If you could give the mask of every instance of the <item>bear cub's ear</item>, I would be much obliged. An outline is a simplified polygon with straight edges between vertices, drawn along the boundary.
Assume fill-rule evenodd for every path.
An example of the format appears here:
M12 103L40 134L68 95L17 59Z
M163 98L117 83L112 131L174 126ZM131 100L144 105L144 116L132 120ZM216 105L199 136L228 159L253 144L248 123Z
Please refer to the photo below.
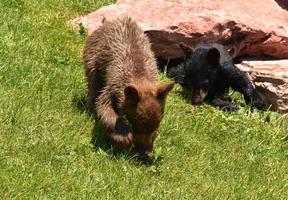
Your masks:
M194 52L194 50L182 42L179 44L179 46L184 54L185 58L186 59L190 57L191 57L191 56Z
M167 95L173 88L175 84L175 82L173 81L165 84L162 84L158 87L157 92L157 97L160 101L161 100L165 99Z
M125 97L125 101L132 104L137 104L140 100L140 95L137 89L133 86L127 86L124 90Z
M210 50L209 48L207 55L207 59L208 63L216 67L219 66L220 62L220 53L218 49L216 48L211 48Z

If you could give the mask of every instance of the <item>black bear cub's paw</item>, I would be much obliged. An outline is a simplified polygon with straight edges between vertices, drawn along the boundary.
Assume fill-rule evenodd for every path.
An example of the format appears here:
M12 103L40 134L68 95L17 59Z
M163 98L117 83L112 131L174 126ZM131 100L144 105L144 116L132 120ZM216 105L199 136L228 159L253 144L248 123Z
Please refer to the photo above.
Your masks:
M264 100L264 96L259 92L255 90L253 94L252 100L252 104L254 108L255 107L260 110L264 110L265 106Z
M219 108L221 110L227 112L234 112L238 111L238 110L237 106L230 101L228 100L226 100L222 98L217 98L213 99L207 102L214 106Z
M236 105L232 104L225 106L221 108L220 109L225 112L237 112L238 111L238 107Z

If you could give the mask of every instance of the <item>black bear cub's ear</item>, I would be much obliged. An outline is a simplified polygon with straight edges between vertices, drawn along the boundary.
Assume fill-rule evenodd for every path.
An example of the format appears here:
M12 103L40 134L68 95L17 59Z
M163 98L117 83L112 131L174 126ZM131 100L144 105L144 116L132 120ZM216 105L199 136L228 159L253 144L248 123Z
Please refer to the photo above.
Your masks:
M211 48L210 50L209 48L207 55L207 59L208 63L209 63L216 67L220 64L220 53L218 49L216 48Z
M182 42L179 44L179 46L184 54L185 58L186 59L190 57L193 53L193 49L189 47L185 44Z

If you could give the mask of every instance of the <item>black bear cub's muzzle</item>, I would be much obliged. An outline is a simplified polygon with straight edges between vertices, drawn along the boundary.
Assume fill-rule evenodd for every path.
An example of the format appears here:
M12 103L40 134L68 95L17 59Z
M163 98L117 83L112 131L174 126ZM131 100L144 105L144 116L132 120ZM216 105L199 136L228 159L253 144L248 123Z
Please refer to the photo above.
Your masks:
M195 106L196 105L202 104L202 103L206 97L208 93L208 92L202 89L196 89L193 91L192 102Z

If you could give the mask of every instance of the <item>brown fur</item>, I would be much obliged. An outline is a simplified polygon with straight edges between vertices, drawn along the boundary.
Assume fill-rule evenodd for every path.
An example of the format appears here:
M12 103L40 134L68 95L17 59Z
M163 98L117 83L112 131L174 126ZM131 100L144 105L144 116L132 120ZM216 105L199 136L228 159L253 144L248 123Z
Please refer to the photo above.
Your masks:
M110 22L106 22L88 38L84 51L85 70L88 83L88 93L87 100L89 108L93 111L107 130L108 134L114 143L120 148L125 148L130 149L133 143L138 152L146 154L150 154L152 150L155 137L155 133L159 125L163 115L166 95L173 87L175 83L164 84L160 85L157 76L157 67L155 59L150 47L149 41L147 37L144 33L131 18L126 17ZM129 123L124 123L126 118Z

